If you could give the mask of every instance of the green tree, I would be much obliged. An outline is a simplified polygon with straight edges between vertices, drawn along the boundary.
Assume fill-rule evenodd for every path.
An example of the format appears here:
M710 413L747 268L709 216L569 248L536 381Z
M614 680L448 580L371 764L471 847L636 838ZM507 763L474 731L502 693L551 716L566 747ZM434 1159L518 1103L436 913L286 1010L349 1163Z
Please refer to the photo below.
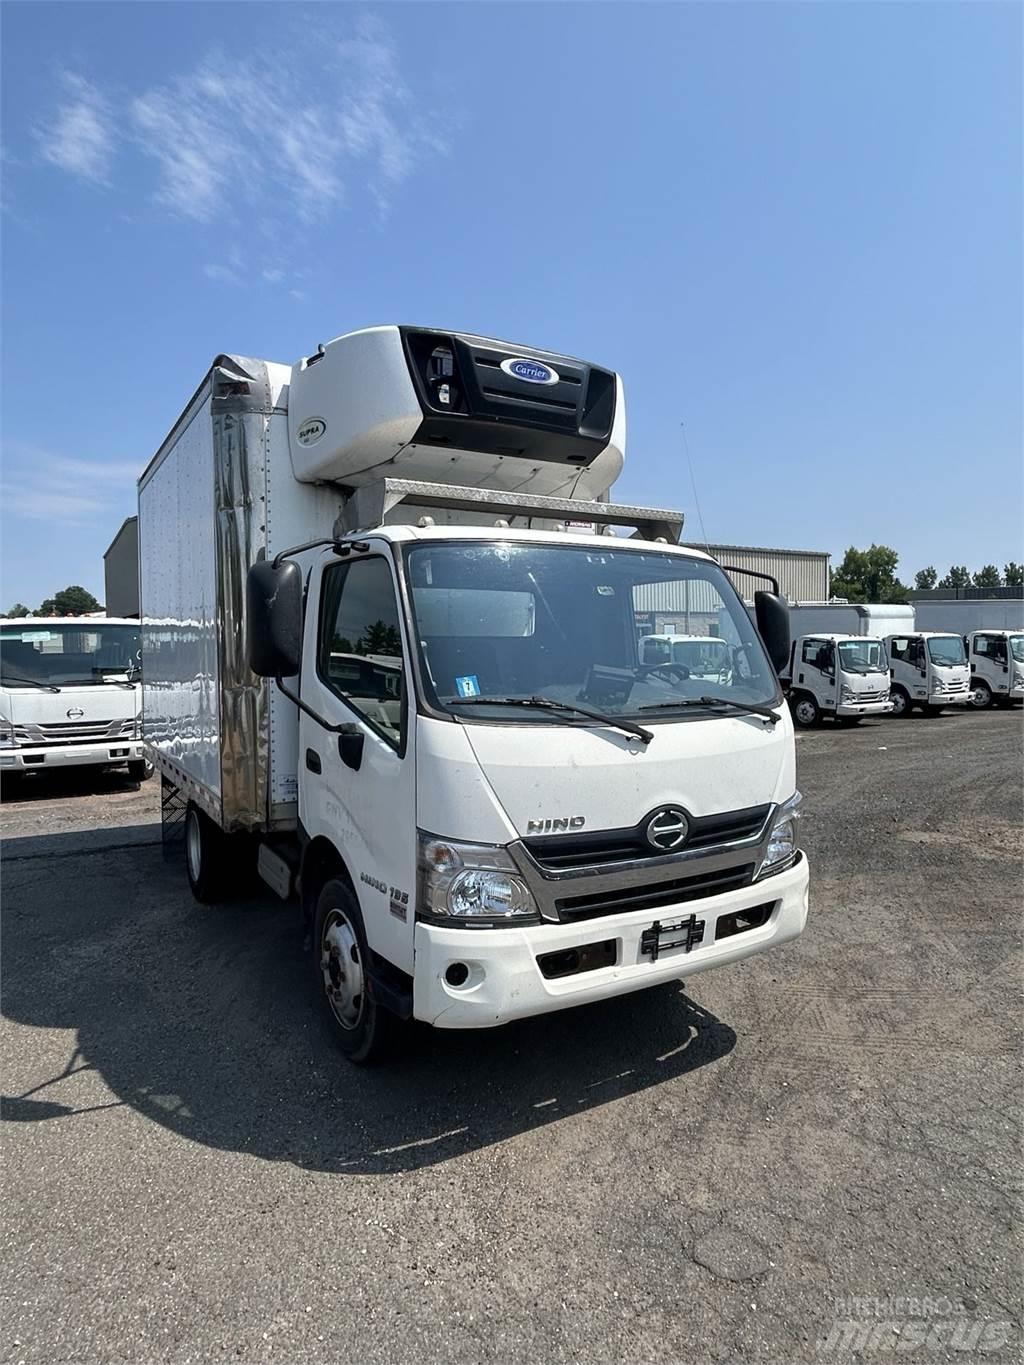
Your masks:
M395 626L385 624L381 619L367 627L357 647L357 652L367 655L395 656L401 653L400 636Z
M973 577L973 586L978 587L1001 587L1001 579L997 566L990 564L982 567Z
M853 602L870 602L881 603L907 601L908 588L896 577L898 553L887 546L873 544L868 550L848 549L840 566L832 575L831 592L834 597L844 597Z
M938 587L945 589L959 589L971 586L971 574L965 565L958 566L952 565L949 571L939 583Z
M89 592L79 585L70 585L41 604L36 615L41 616L51 615L66 616L81 615L102 610L102 604Z
M928 566L927 568L917 571L915 578L915 585L918 590L927 590L935 588L938 576L936 569L932 566Z
M1003 576L1006 586L1020 586L1024 585L1024 565L1011 561L1004 566Z
M31 616L31 610L18 601L5 613L6 617L10 619L23 618Z

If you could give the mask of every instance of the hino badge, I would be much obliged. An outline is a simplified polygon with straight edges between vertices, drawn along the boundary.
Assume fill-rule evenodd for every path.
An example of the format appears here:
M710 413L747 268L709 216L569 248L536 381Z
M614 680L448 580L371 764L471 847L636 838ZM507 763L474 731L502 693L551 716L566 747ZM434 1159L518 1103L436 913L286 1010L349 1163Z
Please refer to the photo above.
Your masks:
M640 989L741 959L799 936L807 914L808 863L795 842L798 808L792 723L775 674L789 654L788 616L777 589L755 594L756 628L726 574L708 555L680 547L681 514L604 501L624 462L625 419L621 380L609 370L572 358L472 335L384 325L340 337L292 366L220 355L142 476L139 487L145 742L161 774L165 837L183 833L189 884L202 902L229 894L254 850L260 875L285 899L296 890L311 933L313 978L329 1028L352 1061L377 1058L408 1017L445 1028L479 1028ZM651 615L684 609L691 636L651 636Z

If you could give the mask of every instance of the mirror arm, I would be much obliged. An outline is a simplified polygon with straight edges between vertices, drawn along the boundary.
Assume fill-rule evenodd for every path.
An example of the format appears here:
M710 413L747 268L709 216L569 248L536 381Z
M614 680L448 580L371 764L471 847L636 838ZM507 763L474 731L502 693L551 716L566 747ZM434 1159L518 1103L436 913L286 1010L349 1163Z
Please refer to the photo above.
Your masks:
M334 724L326 720L310 708L298 695L293 693L285 686L282 678L278 676L275 680L276 685L283 695L325 730L331 733L343 733L346 728L345 724Z

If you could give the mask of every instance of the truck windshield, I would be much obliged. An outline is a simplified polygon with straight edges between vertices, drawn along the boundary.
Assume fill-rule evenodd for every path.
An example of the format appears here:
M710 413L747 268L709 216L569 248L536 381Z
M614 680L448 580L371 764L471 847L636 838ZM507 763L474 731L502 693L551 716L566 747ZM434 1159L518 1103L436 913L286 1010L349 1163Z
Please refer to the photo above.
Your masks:
M0 627L0 682L9 687L84 685L97 685L109 680L123 679L138 672L138 652L140 648L140 627L136 625L107 624L100 618L89 618L73 623L54 623L28 618L15 624L9 622Z
M651 716L645 709L657 705L671 719L673 701L681 702L678 715L725 716L726 708L700 708L692 703L704 696L756 705L778 701L777 681L752 621L723 571L715 563L651 549L639 550L546 545L508 541L431 543L410 546L405 553L420 664L428 702L461 718L566 725L565 712L505 704L499 698L537 698L589 705L610 716ZM471 711L458 705L461 699L494 697L493 710L481 702Z
M888 672L882 641L864 638L839 643L840 665L843 671L857 673Z
M940 636L927 639L928 652L932 663L942 666L949 666L962 665L966 663L966 657L962 640L957 636Z
M1024 663L1024 635L1013 635L1009 637L1009 647L1015 661Z

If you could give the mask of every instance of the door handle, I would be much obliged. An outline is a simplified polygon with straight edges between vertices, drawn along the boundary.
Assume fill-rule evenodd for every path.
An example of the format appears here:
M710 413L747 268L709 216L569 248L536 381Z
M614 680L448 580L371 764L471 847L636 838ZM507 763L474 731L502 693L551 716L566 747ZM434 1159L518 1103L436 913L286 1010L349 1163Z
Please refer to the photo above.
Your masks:
M313 748L307 748L305 757L305 761L307 769L317 774L322 773L322 763L319 755Z

